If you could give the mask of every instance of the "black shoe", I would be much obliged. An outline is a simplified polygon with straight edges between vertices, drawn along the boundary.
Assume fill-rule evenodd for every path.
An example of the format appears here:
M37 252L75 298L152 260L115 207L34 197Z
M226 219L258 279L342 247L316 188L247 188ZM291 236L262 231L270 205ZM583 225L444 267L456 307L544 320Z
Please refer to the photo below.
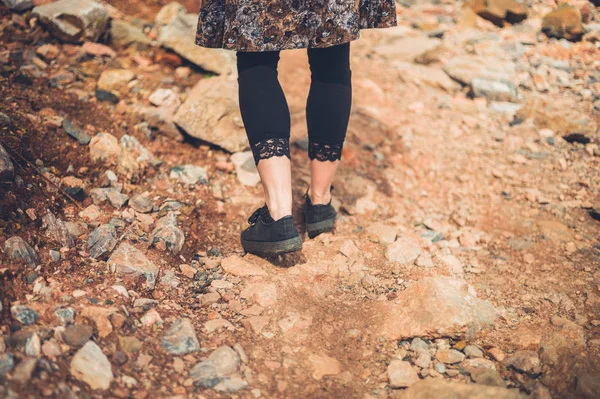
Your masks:
M336 217L336 212L330 201L328 204L321 204L313 205L307 192L305 195L304 212L304 216L306 228L309 238L314 238L322 233L333 231Z
M276 221L271 217L268 207L265 205L254 212L248 220L251 226L241 233L241 243L245 251L249 253L267 255L273 255L297 251L302 249L302 240L293 222L292 216L286 216Z

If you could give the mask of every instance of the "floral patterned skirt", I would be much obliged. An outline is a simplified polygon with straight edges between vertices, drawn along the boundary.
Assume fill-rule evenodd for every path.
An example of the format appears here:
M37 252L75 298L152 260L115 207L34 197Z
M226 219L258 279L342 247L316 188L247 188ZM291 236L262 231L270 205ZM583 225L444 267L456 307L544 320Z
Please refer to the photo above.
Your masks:
M226 49L251 52L304 48L322 48L344 43L358 39L360 29L392 27L397 25L395 0L203 0L200 11L196 40L196 44L203 47Z

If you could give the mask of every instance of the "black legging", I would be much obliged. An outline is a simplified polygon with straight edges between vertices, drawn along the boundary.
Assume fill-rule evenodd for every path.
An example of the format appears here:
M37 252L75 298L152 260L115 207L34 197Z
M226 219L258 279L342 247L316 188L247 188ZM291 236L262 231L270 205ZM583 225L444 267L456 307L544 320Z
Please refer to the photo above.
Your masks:
M350 43L323 48L308 48L308 55L311 73L311 84L306 107L306 112L309 142L309 158L321 161L335 161L341 159L342 149L346 134L351 107L352 95L350 60ZM240 110L256 164L261 160L275 156L289 156L290 114L286 99L278 79L277 65L280 57L279 50L266 52L237 52L237 60Z

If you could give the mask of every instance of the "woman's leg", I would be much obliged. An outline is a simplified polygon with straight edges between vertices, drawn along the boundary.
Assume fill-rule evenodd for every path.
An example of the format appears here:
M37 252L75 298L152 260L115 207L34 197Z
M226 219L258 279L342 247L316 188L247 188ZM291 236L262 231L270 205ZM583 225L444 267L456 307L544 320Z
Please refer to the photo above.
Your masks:
M279 51L271 52L237 52L237 58L240 108L245 127L261 179L265 195L265 201L273 219L278 220L292 213L291 170L289 148L290 126L290 115L288 105L283 91L279 82L277 69L279 58Z
M341 158L343 145L346 135L351 108L352 96L350 61L350 43L325 48L314 48L308 50L308 54L312 80L308 97L306 111L309 141L309 156L311 163L311 185L308 192L312 205L327 204L331 201L330 187Z

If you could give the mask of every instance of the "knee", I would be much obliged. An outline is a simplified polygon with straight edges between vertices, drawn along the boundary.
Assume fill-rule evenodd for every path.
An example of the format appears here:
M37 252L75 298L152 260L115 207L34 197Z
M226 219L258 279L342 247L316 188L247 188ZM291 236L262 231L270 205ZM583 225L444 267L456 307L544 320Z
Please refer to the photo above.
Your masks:
M350 51L350 42L345 44L333 46L325 48L309 48L308 51L309 64L313 81L319 81L329 83L335 83L347 86L351 86Z

